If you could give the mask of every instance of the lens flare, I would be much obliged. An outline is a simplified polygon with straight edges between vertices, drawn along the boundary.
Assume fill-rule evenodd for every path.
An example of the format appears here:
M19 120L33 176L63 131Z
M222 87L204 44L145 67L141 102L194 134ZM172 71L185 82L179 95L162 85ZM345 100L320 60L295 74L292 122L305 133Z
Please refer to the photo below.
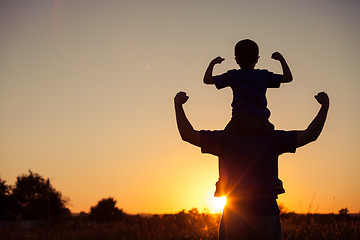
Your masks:
M213 210L215 212L222 212L224 207L225 207L226 203L226 197L213 197L211 200L211 210Z

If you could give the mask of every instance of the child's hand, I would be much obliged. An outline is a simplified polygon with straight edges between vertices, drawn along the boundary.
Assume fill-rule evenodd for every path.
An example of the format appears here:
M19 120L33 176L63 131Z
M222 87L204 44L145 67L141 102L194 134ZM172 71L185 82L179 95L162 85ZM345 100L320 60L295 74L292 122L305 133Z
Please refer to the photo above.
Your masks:
M221 62L225 60L225 59L219 56L215 58L210 62L213 64L218 64L223 63Z
M189 98L186 94L186 93L181 91L177 93L174 99L174 103L177 104L181 105L185 103Z
M272 59L279 60L283 59L283 58L282 54L278 52L274 52L271 57Z
M315 98L319 103L319 104L327 106L328 104L329 106L329 99L328 95L324 92L322 92L318 93L315 97Z

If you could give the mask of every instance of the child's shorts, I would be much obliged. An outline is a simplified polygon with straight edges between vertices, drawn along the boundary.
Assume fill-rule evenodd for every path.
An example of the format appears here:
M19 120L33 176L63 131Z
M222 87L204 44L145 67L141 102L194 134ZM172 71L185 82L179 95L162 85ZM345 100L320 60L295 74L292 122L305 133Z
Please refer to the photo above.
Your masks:
M238 114L233 114L233 115L230 121L225 128L226 131L237 134L261 134L270 132L274 130L274 125L270 123L267 117L262 116L252 115L241 113L236 113Z

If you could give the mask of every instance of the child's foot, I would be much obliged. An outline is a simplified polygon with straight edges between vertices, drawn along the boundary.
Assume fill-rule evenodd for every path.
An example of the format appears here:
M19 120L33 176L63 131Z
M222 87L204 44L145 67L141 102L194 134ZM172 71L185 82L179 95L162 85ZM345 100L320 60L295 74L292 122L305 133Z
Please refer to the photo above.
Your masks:
M279 179L278 178L276 185L276 191L277 195L285 193L285 189L283 187L283 182Z
M220 179L216 182L215 186L216 184L215 194L214 192L214 197L222 197L226 196L225 191L221 185L220 180Z

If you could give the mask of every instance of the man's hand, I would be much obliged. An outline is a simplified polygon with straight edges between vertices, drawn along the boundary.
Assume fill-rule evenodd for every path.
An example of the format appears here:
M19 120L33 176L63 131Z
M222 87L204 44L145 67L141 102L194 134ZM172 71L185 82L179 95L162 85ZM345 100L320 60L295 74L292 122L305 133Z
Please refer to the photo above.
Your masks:
M189 98L186 94L186 93L181 91L177 93L174 99L175 106L176 105L181 105L185 103Z
M328 95L324 92L322 92L318 93L315 97L314 95L315 98L319 103L320 104L323 106L328 106L329 104L329 99Z
M279 60L284 59L281 53L277 52L274 52L271 57L273 59L281 61Z
M320 103L321 107L318 113L311 123L309 125L306 130L301 131L297 131L297 147L300 147L305 145L311 142L316 141L323 129L326 119L329 107L329 99L328 95L324 92L319 92L315 97L315 99Z
M215 58L211 61L211 64L218 64L222 63L225 59L219 56Z

